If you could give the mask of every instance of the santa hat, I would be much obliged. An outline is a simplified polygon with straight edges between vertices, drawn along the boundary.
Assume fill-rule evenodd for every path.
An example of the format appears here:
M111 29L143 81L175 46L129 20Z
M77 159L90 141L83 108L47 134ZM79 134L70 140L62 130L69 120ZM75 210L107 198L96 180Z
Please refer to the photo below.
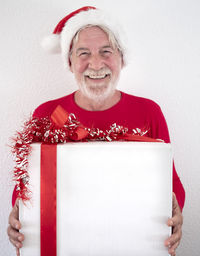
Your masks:
M109 16L104 12L91 6L85 6L71 13L62 19L57 25L51 35L43 39L42 43L42 47L50 53L61 53L65 64L65 66L69 68L69 53L71 46L72 40L78 30L87 25L95 25L104 26L110 30L114 35L119 45L122 52L124 65L127 63L127 54L126 45L127 43L122 29L116 21L109 15Z

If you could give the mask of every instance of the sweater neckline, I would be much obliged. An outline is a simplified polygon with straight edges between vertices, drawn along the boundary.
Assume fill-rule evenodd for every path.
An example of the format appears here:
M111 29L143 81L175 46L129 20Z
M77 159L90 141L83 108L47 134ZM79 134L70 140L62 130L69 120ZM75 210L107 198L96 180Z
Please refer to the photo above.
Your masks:
M125 95L125 93L121 91L118 91L121 93L121 97L119 101L111 107L107 109L98 111L87 110L80 107L80 105L79 107L75 101L75 95L76 91L74 91L71 95L71 104L72 104L74 109L78 112L84 114L84 113L91 114L103 114L108 113L114 110L117 110L123 103Z

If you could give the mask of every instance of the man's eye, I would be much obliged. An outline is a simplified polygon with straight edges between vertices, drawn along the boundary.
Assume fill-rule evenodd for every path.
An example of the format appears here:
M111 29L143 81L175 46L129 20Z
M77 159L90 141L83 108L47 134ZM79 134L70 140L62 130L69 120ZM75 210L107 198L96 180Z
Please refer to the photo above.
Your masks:
M90 54L87 52L83 52L78 55L80 56L85 56Z
M112 52L108 50L104 50L103 52L102 50L102 54L107 56L108 55L112 54Z

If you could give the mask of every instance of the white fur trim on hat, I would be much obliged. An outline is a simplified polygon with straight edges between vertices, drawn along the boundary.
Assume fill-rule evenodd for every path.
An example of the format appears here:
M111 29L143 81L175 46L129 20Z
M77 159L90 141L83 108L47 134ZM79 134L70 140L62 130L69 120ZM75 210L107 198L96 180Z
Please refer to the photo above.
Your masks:
M46 37L42 40L41 45L43 48L44 49L48 52L54 54L61 53L60 40L60 35L58 34L52 34Z
M48 51L52 53L58 53L61 51L65 66L69 69L69 56L70 46L73 38L78 30L87 25L101 25L107 27L114 35L122 51L124 65L128 64L127 63L127 50L126 46L127 42L126 39L125 34L122 28L114 18L102 11L97 9L91 9L87 11L83 11L70 18L65 24L60 34L54 34L43 41L42 45Z

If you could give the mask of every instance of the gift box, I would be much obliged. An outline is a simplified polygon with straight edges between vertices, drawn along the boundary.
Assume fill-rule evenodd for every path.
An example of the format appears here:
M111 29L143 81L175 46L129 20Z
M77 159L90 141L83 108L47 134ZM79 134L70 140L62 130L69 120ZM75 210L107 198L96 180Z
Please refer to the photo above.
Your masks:
M78 142L54 145L32 143L32 150L29 160L30 189L32 193L31 200L25 203L20 202L20 219L25 239L21 252L21 256L57 256L146 256L167 256L168 252L164 245L165 239L169 236L171 231L166 223L172 212L172 153L170 144L151 142L97 142Z

